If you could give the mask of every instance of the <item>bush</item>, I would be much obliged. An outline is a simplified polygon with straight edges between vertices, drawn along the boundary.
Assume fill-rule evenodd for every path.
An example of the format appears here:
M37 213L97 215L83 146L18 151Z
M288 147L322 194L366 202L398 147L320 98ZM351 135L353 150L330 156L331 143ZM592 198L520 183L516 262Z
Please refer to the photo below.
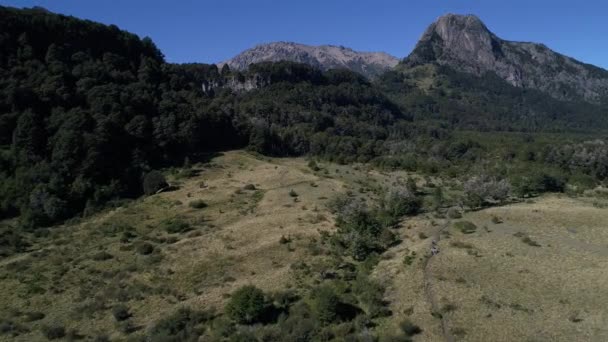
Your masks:
M459 221L454 223L454 227L459 230L464 234L470 234L474 233L477 229L476 225L469 221Z
M299 196L292 188L289 193L289 196L294 197L294 198Z
M112 309L112 314L116 321L123 321L129 319L131 316L131 312L130 314L129 309L126 305L120 304L115 306Z
M422 329L418 326L414 324L408 319L406 319L399 324L399 326L402 332L408 336L413 336L422 332Z
M457 219L462 218L462 214L458 209L454 208L450 208L449 210L448 208L447 214L448 218L455 219Z
M172 315L161 320L154 325L150 331L150 336L145 340L152 341L175 342L188 341L198 341L202 333L197 327L200 324L209 321L212 317L211 313L193 311L187 308L181 308L174 313Z
M252 285L244 286L234 292L226 306L226 313L235 321L239 323L248 324L259 322L267 308L266 300L263 291Z
M257 189L256 188L254 184L248 184L246 185L245 185L243 189L246 190L252 191Z
M43 319L45 316L45 314L41 312L26 312L24 316L24 321L29 322L37 321Z
M201 209L207 207L207 203L202 200L196 200L189 203L189 207L196 209Z
M92 259L96 261L103 261L108 260L113 258L113 256L105 251L102 251L97 253L92 256Z
M163 221L162 225L167 232L171 234L187 232L187 231L191 230L191 228L190 224L178 218L174 218L167 220Z
M316 172L320 170L319 166L317 164L314 160L310 160L312 161L309 161L308 166L310 169Z
M55 324L50 326L45 326L41 329L44 335L47 339L52 340L59 339L65 337L66 333L66 332L64 327L60 325Z
M534 196L546 192L563 192L565 188L565 177L556 173L552 174L544 172L534 172L534 173L516 178L514 182L515 186L515 192L520 196Z
M333 289L329 286L323 286L316 289L313 293L312 304L311 308L313 312L315 318L324 324L328 324L335 321L338 317L338 310L340 303L340 299L335 293Z
M143 255L147 255L151 254L154 250L154 246L151 244L147 242L143 242L136 245L136 250L139 254Z
M506 200L511 190L511 186L507 180L499 180L486 176L474 176L466 181L463 185L464 195L464 203L473 208L477 208L490 203L499 203Z
M161 172L157 171L151 171L145 175L143 183L143 190L146 195L151 195L156 193L160 190L165 188L169 186L164 176Z
M405 187L397 187L389 190L384 200L383 207L390 215L392 217L396 219L406 215L413 215L417 214L421 206L421 199L412 191Z

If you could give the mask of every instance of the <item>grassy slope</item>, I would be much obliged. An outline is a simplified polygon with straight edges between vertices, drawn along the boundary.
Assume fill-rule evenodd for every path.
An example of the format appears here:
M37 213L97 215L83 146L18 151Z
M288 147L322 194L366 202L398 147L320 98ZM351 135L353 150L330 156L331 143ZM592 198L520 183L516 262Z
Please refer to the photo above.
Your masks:
M181 306L222 308L228 294L241 285L254 284L268 292L298 287L302 284L290 266L305 259L311 265L325 257L316 253L314 246L321 230L333 230L333 219L323 204L335 194L350 191L372 199L377 196L375 191L407 176L404 172L385 173L354 166L325 165L320 172L311 172L304 159L267 159L237 151L224 154L205 166L194 166L201 171L197 176L173 181L180 183L180 189L135 201L121 208L96 215L80 223L53 228L50 237L38 238L27 253L0 260L0 312L31 331L18 336L17 341L44 340L39 327L57 322L88 336L110 332L112 338L124 338L125 323L116 323L110 309L118 303L126 303L131 309L133 327L142 332L153 322ZM473 234L463 234L449 224L448 234L442 234L439 254L431 259L426 269L435 298L453 335L466 340L605 340L608 336L604 304L608 300L606 252L608 234L602 226L608 219L608 212L582 200L549 196L531 204L525 203L469 213L463 219L474 222L478 228ZM408 317L424 329L416 341L442 340L440 321L431 315L432 309L425 289L423 265L434 235L448 220L428 214L404 221L396 231L404 241L384 254L374 273L387 287L386 296L394 316L380 322L382 331L397 331L397 322ZM192 230L170 235L163 227L170 218L189 223ZM43 312L47 317L33 322L26 322L25 312ZM143 242L155 246L151 254L141 255L137 249ZM125 242L120 241L126 227L132 227L135 236ZM202 209L192 209L188 204L195 200L202 200L209 205ZM535 247L523 242L526 235L542 246ZM500 224L492 223L491 216L499 216L505 221ZM257 190L243 190L246 184L254 184ZM278 243L283 235L292 241L285 244ZM403 259L416 253L409 266ZM292 189L298 194L297 199L289 195ZM9 335L0 335L0 339L11 339Z

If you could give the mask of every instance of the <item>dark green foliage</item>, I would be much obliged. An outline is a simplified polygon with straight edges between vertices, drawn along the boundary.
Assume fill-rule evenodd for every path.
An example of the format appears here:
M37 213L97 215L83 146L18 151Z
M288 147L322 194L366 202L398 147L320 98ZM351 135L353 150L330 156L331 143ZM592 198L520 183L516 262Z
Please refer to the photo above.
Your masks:
M56 324L52 325L42 327L42 331L45 337L49 340L54 340L62 338L66 336L66 332L64 327L60 325Z
M32 322L40 320L44 318L45 318L45 314L41 312L28 312L24 314L24 320L27 322Z
M563 192L565 188L564 176L554 172L550 173L541 171L531 171L533 172L515 177L514 182L514 186L516 193L520 196L535 196L545 192Z
M328 324L334 322L338 318L339 314L340 299L331 286L323 286L316 289L313 293L311 308L315 318L319 320L323 324Z
M408 336L413 336L421 333L422 329L418 326L413 323L408 319L406 319L399 324L399 326L402 332Z
M16 322L10 319L6 319L2 318L0 320L0 336L3 335L9 335L15 337L21 334L21 333L25 333L29 331L27 328Z
M234 292L231 297L225 308L227 314L235 321L239 323L248 324L259 322L266 311L268 306L264 293L259 289L252 285L248 285L242 287Z
M464 234L471 234L477 231L477 226L473 223L469 221L458 221L454 223L454 227L460 231Z
M135 248L137 252L138 253L142 255L147 255L151 254L154 250L154 246L151 244L147 242L143 242L136 244Z
M546 163L559 169L567 177L574 172L591 177L587 187L608 177L608 164L605 143L542 145L533 139L509 152L493 145L495 131L551 132L598 130L608 126L604 108L591 104L559 101L539 92L512 87L494 74L478 77L431 65L401 66L371 83L355 73L344 70L321 71L303 64L285 62L257 64L242 72L200 64L169 65L149 38L142 39L119 28L37 10L22 10L0 7L0 154L0 218L21 215L21 226L28 228L51 225L84 211L87 215L118 198L151 194L167 186L153 169L189 164L210 152L243 147L268 155L286 156L308 154L340 163L369 162L384 168L400 168L433 174L444 173L453 176L468 174L480 161L489 159L502 166L518 161L520 168L504 170L503 175L519 184L518 193L531 195L537 191L560 191L564 182L532 179L523 170ZM479 139L462 138L462 130L490 133ZM248 81L258 84L256 89L244 91L238 87ZM422 90L418 85L420 80L431 80L432 87ZM197 171L189 168L176 177L191 177ZM485 203L489 199L477 197L471 204ZM395 212L414 212L398 205ZM313 171L319 167L311 162Z
M416 215L420 209L422 201L415 193L416 189L415 185L410 183L405 187L391 187L384 200L383 209L394 221L394 224L400 218L407 215Z
M186 308L181 308L173 314L157 322L150 330L148 338L149 341L160 342L191 342L198 341L203 332L201 326L212 318L212 314L205 312L199 312Z
M215 137L234 138L234 130L229 119L216 116L214 111L203 111L202 103L208 101L200 91L200 81L218 76L216 66L194 65L177 66L166 64L162 55L149 38L141 39L114 26L108 26L44 11L0 7L1 52L0 57L0 185L0 217L22 214L22 224L29 227L51 225L89 207L99 206L117 197L138 195L142 193L141 179L148 169L181 162L185 154L214 149L222 144Z
M116 321L123 321L129 319L131 316L131 314L128 307L124 304L120 304L115 306L112 308L112 314Z
M345 196L338 196L330 201L328 204L329 209L336 214L336 223L338 227L338 231L332 238L333 243L336 248L348 251L353 258L358 261L363 261L375 252L380 253L395 243L396 239L395 235L389 230L389 226L395 222L395 218L389 214L384 210L370 210L365 203L353 198Z
M168 219L162 222L161 224L164 229L169 233L171 234L180 233L186 232L192 229L189 223L182 220L182 219L178 218L174 218L172 219Z
M151 171L145 175L143 182L143 190L146 195L150 195L154 194L160 190L166 188L168 184L163 174L158 171Z
M98 261L103 261L112 259L113 257L112 255L105 251L100 251L102 252L95 253L92 257L93 260Z
M192 208L197 209L201 209L207 207L207 203L202 200L196 200L191 202L190 201L189 206Z

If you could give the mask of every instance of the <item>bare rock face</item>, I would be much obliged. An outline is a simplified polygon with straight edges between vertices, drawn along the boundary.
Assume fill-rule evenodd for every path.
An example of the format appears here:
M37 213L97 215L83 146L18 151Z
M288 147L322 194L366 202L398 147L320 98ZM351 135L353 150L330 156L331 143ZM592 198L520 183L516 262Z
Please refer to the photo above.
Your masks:
M323 70L338 68L345 68L359 73L369 78L373 78L397 65L400 59L382 52L358 52L345 47L329 45L313 46L288 42L273 42L275 43L263 44L247 50L229 60L228 60L217 65L220 67L227 63L233 70L245 70L250 64L269 61L273 62L282 61L288 61L308 64Z
M449 66L459 71L480 75L486 72L493 72L513 86L542 90L557 99L570 100L583 99L590 102L598 103L608 98L608 71L576 60L553 51L541 44L505 41L498 37L487 28L480 19L473 15L464 15L446 14L429 26L420 39L412 53L406 58L405 63L409 65L432 63Z

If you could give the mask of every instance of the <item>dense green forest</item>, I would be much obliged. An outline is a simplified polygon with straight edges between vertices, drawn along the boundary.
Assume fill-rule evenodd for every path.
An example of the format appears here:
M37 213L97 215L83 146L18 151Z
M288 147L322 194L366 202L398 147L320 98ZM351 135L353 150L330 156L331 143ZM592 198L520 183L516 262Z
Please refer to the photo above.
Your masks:
M21 10L1 7L0 12L0 201L0 217L20 216L23 227L48 226L83 212L91 212L113 200L142 195L144 176L153 170L199 159L212 152L233 148L247 148L260 153L277 156L313 155L342 163L372 162L381 167L402 168L458 176L479 167L481 160L488 160L484 171L511 178L533 171L536 178L552 174L564 181L573 174L590 185L607 178L606 141L583 143L586 137L594 137L608 124L605 110L589 104L560 102L538 92L514 88L491 74L479 78L431 65L412 68L402 65L372 83L356 73L344 70L320 71L306 65L284 62L253 65L245 72L231 72L227 67L220 70L214 65L195 64L179 65L166 63L162 54L149 38L143 39L117 28L35 9ZM509 138L511 150L500 150L487 144L497 131L525 132ZM234 85L243 84L262 79L249 91L239 91ZM550 140L533 138L540 132L554 134ZM488 132L484 135L454 133L467 131ZM202 83L215 85L203 92ZM576 137L565 133L577 132Z

